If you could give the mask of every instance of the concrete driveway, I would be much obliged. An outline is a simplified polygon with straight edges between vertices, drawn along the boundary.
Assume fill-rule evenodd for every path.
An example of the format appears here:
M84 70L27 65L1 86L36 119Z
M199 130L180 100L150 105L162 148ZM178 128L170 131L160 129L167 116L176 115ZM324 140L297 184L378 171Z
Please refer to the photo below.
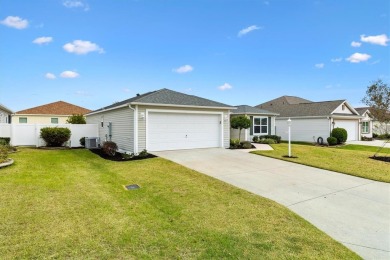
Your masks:
M373 181L319 169L247 153L219 148L203 149L155 152L157 155L238 187L280 203L304 218L329 235L366 259L390 259L390 184Z

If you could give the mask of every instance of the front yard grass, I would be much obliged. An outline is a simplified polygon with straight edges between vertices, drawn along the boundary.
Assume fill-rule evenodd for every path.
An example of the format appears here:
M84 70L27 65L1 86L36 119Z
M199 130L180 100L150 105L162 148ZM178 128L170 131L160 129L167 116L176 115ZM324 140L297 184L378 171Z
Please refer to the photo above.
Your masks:
M239 189L161 158L156 158L139 161L117 162L107 161L84 149L55 151L51 150L21 149L20 153L12 154L15 165L0 170L0 248L2 259L40 259L44 258L93 259L170 259L175 258L195 259L226 258L266 259L296 259L300 258L337 259L356 259L358 256L286 208L274 202ZM122 187L128 184L138 184L142 187L138 190L128 191Z
M360 177L373 180L385 182L390 182L390 164L386 162L370 159L378 149L377 147L372 147L357 145L348 145L339 147L323 147L294 144L292 144L292 155L299 158L288 158L284 157L288 152L288 144L282 143L273 145L273 151L254 151L253 153L293 162L324 169L338 172ZM376 156L390 156L390 149L385 148Z

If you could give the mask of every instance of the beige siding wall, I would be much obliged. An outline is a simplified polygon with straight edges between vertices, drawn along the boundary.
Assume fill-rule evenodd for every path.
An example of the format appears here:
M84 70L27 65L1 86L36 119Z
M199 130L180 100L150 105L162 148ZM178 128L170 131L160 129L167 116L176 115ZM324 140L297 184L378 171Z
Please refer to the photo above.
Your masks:
M27 118L27 123L30 124L51 124L51 118L58 118L58 124L66 124L66 120L67 120L69 116L57 115L13 115L12 118L12 123L15 124L19 124L19 118ZM52 124L55 125L57 124Z
M316 142L318 137L322 137L325 143L330 134L330 123L329 119L325 118L321 119L322 118L300 119L296 119L292 118L291 133L291 140L293 141ZM288 130L287 119L276 119L276 135L281 136L282 140L288 140Z
M110 121L112 124L112 135L111 140L117 144L119 149L130 153L134 152L134 114L132 109L126 107L88 116L87 117L87 123L93 123L99 125L99 136L102 142L109 140L109 130L108 125ZM101 122L104 122L102 127Z
M339 114L353 114L353 112L349 109L347 105L343 104L345 105L341 105L332 113ZM344 111L343 109L344 107Z
M146 122L147 118L146 111L148 109L154 109L152 110L159 109L164 110L186 111L209 112L216 112L223 113L222 119L223 123L223 146L228 149L229 145L230 135L230 130L229 111L227 110L215 109L211 109L191 108L169 107L144 106L139 105L138 108L138 141L139 139L138 148L139 151L146 149ZM140 116L143 112L144 118ZM226 116L227 120L224 120Z
M0 123L9 123L8 120L9 113L1 109L0 110Z

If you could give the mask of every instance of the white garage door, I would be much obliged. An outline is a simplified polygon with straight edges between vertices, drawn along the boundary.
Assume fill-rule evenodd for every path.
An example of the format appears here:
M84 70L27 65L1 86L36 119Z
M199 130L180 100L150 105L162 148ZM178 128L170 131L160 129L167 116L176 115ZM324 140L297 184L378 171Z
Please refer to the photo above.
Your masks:
M333 127L343 128L347 131L348 135L347 141L353 141L358 140L358 122L354 120L335 120L335 126Z
M147 137L147 150L150 151L176 150L181 149L205 148L214 147L221 147L221 115L215 114L203 114L181 113L169 113L149 112L148 116Z

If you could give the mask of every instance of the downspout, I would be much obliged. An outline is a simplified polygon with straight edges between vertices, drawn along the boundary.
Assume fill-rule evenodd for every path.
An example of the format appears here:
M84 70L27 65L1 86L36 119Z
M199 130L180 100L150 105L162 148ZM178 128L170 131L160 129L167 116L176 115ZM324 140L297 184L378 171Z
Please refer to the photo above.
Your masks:
M138 154L138 106L135 106L135 108L131 107L130 103L128 107L132 110L133 110L134 115L133 117L134 121L133 123L134 127L133 146L133 150L134 154Z

